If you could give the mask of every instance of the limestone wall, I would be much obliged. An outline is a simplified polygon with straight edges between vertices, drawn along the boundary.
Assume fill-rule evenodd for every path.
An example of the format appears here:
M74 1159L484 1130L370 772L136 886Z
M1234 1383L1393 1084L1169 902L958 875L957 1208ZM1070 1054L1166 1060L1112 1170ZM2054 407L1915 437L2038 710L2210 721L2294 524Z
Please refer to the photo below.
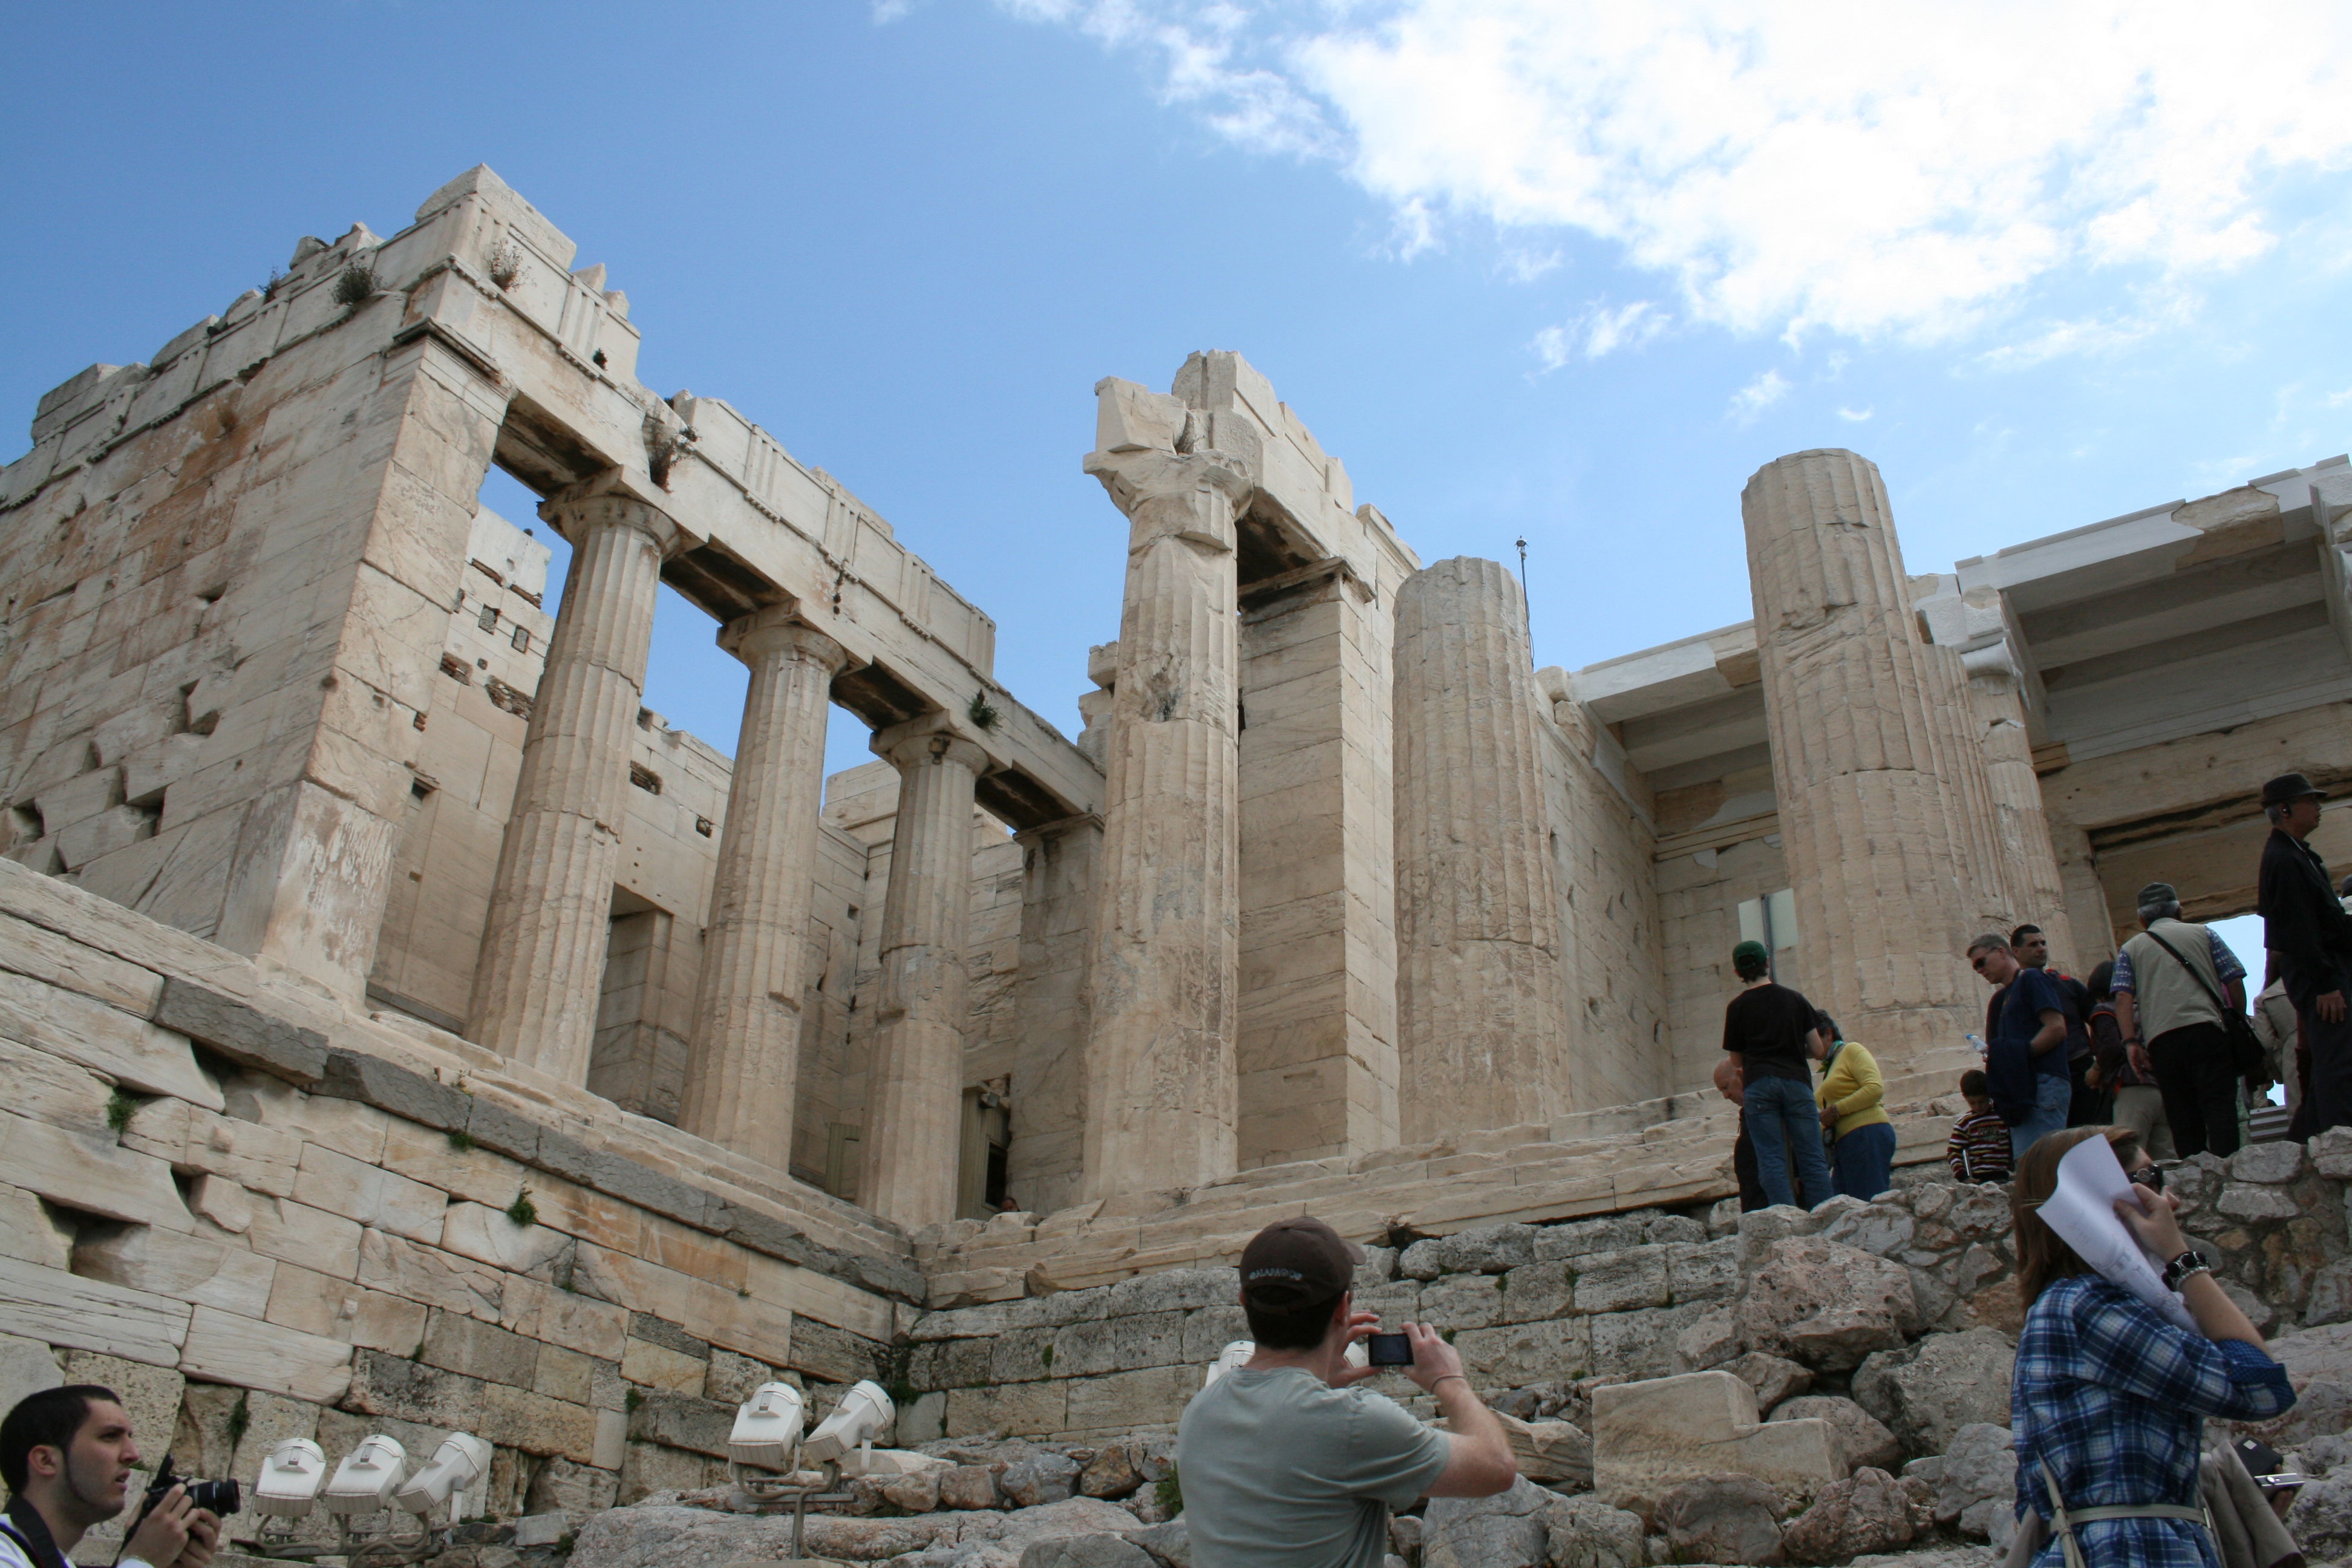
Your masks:
M177 1415L184 1464L248 1477L269 1441L313 1432L336 1453L364 1429L389 1430L416 1454L453 1427L476 1431L499 1448L488 1511L583 1506L709 1479L731 1403L768 1375L835 1385L887 1368L887 1348L922 1287L903 1238L848 1204L390 1012L356 1012L305 984L10 863L0 867L0 1057L16 1090L0 1119L0 1363L18 1385L46 1366L129 1386L149 1454L164 1451Z
M1902 1172L1897 1190L1869 1205L1842 1197L1810 1215L1788 1207L1739 1216L1735 1200L1542 1224L1502 1224L1371 1248L1356 1281L1357 1305L1381 1313L1384 1324L1429 1321L1448 1335L1488 1403L1527 1419L1560 1415L1581 1421L1593 1385L1728 1365L1753 1350L1777 1356L1817 1394L1853 1398L1913 1456L1937 1453L1962 1422L2008 1422L2007 1369L1961 1392L1962 1410L1914 1408L1902 1370L1941 1335L1934 1359L1972 1354L2004 1362L2020 1323L2007 1190L1954 1184L1937 1159ZM1248 1334L1232 1268L1189 1268L1144 1274L1112 1284L931 1312L913 1321L907 1379L922 1395L904 1408L902 1442L993 1431L1086 1440L1173 1425L1221 1348ZM2225 1287L2266 1331L2352 1320L2352 1247L2347 1247L2346 1180L2352 1177L2352 1129L2314 1144L2257 1143L2226 1163L2206 1155L2175 1169L2186 1228L2215 1257ZM1754 1307L1751 1283L1788 1237L1832 1244L1793 1259L1798 1267L1894 1264L1901 1276L1895 1314L1841 1316L1836 1342L1776 1338L1770 1310ZM1425 1395L1405 1400L1423 1416L1435 1414Z

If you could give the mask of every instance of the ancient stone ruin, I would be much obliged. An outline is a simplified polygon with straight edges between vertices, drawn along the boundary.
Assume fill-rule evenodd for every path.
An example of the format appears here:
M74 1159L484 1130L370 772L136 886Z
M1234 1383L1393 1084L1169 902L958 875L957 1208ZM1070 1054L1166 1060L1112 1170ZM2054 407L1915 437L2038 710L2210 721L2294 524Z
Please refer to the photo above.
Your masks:
M129 366L94 365L40 400L29 453L0 472L0 1058L19 1089L0 1115L0 1397L69 1376L124 1389L150 1454L248 1479L273 1443L309 1436L335 1458L374 1431L422 1456L460 1429L493 1445L466 1550L622 1567L781 1555L773 1518L725 1511L727 1424L761 1382L798 1383L821 1412L860 1378L885 1384L924 1464L819 1510L813 1551L936 1563L1181 1562L1167 1434L1240 1321L1230 1263L1267 1219L1311 1211L1372 1246L1364 1303L1452 1331L1482 1391L1519 1421L1523 1489L1398 1521L1397 1550L1429 1564L1806 1560L1996 1536L2014 1295L2000 1195L1945 1180L1940 1151L1983 994L1960 953L1975 931L2037 920L2067 968L2104 956L2151 877L2176 883L2193 919L2251 908L2263 777L2352 781L2352 468L2342 458L1909 575L1877 469L1850 451L1801 452L1764 467L1740 499L1756 619L1575 670L1531 668L1526 602L1495 562L1423 562L1240 355L1196 353L1166 391L1106 379L1084 465L1128 523L1126 594L1069 740L992 679L993 626L848 489L722 400L641 385L627 299L532 206L480 166L434 193L400 233L301 240L288 271ZM1743 936L1879 1056L1900 1135L1898 1190L1871 1204L1737 1215L1727 1107L1706 1088ZM2352 1295L2351 1141L2254 1147L2184 1176L2202 1233L2314 1386L2336 1387ZM642 705L657 584L705 610L751 681L732 757ZM877 762L823 777L830 710L868 723ZM493 463L544 499L520 523L478 505ZM2349 1391L2291 1436L2324 1471ZM571 573L551 616L543 526L570 542ZM2315 843L2352 861L2339 816Z

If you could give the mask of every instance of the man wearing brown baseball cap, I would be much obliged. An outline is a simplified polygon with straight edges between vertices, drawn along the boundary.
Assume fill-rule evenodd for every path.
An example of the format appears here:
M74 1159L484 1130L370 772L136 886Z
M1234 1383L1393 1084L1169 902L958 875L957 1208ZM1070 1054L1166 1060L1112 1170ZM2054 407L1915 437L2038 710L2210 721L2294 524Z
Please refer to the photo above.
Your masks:
M1202 1568L1379 1568L1387 1551L1389 1513L1423 1497L1480 1497L1506 1491L1517 1479L1516 1462L1499 1424L1471 1390L1458 1353L1428 1324L1402 1324L1413 1360L1399 1371L1436 1399L1452 1432L1426 1428L1393 1401L1358 1385L1389 1369L1350 1364L1348 1347L1376 1331L1377 1314L1354 1310L1350 1289L1365 1252L1318 1220L1302 1216L1270 1225L1249 1242L1240 1261L1240 1300L1255 1344L1252 1358L1192 1398L1180 1425L1178 1460L1193 1560Z

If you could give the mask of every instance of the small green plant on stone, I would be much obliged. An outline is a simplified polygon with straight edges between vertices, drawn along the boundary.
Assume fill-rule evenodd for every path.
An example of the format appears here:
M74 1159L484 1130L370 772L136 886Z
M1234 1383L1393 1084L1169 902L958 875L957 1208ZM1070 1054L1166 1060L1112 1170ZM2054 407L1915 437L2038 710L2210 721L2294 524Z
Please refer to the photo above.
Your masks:
M505 1212L511 1223L520 1227L530 1227L537 1223L537 1210L530 1198L529 1189L524 1188Z
M464 1129L452 1129L446 1134L447 1143L451 1150L460 1152L469 1152L477 1147L476 1140Z
M237 1446L249 1429L250 1418L247 1395L241 1394L228 1415L226 1425L226 1434L232 1450Z
M1041 1347L1041 1364L1044 1369L1049 1371L1053 1363L1054 1347L1049 1342Z
M337 303L348 307L354 307L365 301L380 291L381 285L370 261L355 260L340 275L334 287L333 297Z
M644 1396L641 1391L635 1387L627 1389L625 1400L625 1407L627 1412L634 1413L644 1404Z
M1154 1490L1155 1500L1166 1515L1171 1519L1181 1515L1183 1510L1183 1503L1179 1469L1176 1464L1171 1460L1168 1477L1156 1483Z
M125 1130L139 1106L138 1100L118 1088L110 1094L106 1111L106 1120L110 1129L119 1132Z
M992 731L1000 719L999 710L986 700L985 689L976 690L968 706L967 714L971 722L982 731Z

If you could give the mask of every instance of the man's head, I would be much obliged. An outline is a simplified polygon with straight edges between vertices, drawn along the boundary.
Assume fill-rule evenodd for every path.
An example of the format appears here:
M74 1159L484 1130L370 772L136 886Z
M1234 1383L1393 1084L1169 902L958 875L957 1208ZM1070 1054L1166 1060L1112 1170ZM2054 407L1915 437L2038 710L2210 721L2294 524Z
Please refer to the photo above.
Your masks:
M1990 1108L1989 1083L1985 1073L1979 1069L1970 1069L1962 1073L1959 1086L1961 1094L1969 1103L1972 1111L1981 1111Z
M2136 906L2138 918L2145 928L2159 919L2179 919L2181 907L2176 889L2170 883L2153 881L2144 886L2136 896Z
M1245 1248L1240 1261L1241 1301L1255 1342L1265 1350L1309 1350L1322 1343L1336 1321L1344 1324L1343 1310L1357 1267L1366 1258L1362 1248L1344 1239L1320 1220L1302 1216L1278 1221L1258 1233Z
M2312 784L2306 776L2298 773L2276 777L2263 784L2261 800L2270 823L2299 839L2306 838L2317 826L2324 793Z
M2008 984L2014 977L2021 967L2007 941L1997 933L1987 933L1974 940L1966 952L1973 969L1990 984L1998 987Z
M2021 968L2045 968L2048 961L2048 942L2046 935L2039 925L2020 924L2011 932L2009 939L2011 950Z
M1732 962L1736 975L1744 983L1750 983L1767 977L1769 972L1769 955L1762 942L1744 941L1736 945L1732 952Z
M132 1438L130 1418L114 1391L96 1384L56 1387L26 1396L0 1421L0 1476L12 1494L28 1497L49 1522L53 1532L75 1534L121 1511L126 1500L128 1479L142 1458Z

